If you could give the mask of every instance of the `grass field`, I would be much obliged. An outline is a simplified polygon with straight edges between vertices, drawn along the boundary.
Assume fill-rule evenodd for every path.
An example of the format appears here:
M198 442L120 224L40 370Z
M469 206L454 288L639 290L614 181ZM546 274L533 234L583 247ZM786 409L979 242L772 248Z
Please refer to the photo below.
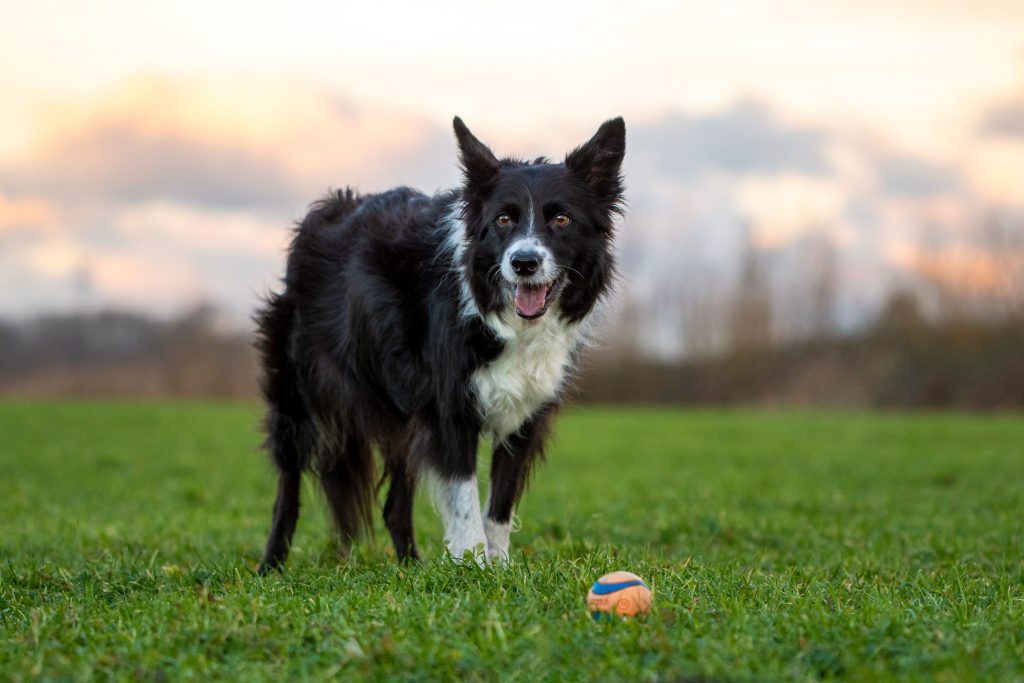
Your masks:
M563 415L550 455L519 511L523 527L512 537L515 561L507 570L458 566L440 557L440 523L422 497L417 512L418 536L428 561L415 567L395 564L382 531L341 564L334 557L321 504L310 488L287 572L261 579L253 573L269 522L273 483L269 466L256 450L258 410L253 405L6 403L0 414L0 679L288 680L333 678L387 680L810 680L815 679L1024 680L1024 418L1017 416L902 415L730 412L579 408ZM645 621L595 623L584 610L584 595L595 577L619 567L640 573L655 589L655 609Z

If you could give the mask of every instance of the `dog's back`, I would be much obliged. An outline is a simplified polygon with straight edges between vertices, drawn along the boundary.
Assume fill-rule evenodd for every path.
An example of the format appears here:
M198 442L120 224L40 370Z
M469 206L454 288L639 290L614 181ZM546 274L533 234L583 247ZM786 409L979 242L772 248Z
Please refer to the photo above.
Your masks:
M446 267L436 254L441 238L433 226L450 197L428 197L406 187L383 193L359 197L350 190L339 191L316 203L296 230L288 260L284 292L271 296L258 314L259 344L264 370L264 395L269 405L283 413L350 412L381 414L391 419L360 418L358 425L376 439L392 423L404 423L417 403L413 397L423 385L411 377L395 377L395 364L405 361L400 374L412 374L421 363L416 357L427 327L426 288L444 288ZM363 410L372 402L374 410Z

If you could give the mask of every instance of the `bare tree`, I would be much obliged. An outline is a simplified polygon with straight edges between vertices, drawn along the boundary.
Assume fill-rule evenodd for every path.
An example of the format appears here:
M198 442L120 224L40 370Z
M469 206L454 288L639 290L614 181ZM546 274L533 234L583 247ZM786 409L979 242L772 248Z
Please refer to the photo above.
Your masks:
M743 251L739 278L728 320L728 337L730 350L736 351L769 346L774 341L773 314L773 301L767 256L748 239Z
M831 238L821 230L813 232L813 237L808 241L806 251L806 260L809 306L809 332L812 337L819 338L830 336L835 332L836 321L835 316L838 282L838 272L836 250Z

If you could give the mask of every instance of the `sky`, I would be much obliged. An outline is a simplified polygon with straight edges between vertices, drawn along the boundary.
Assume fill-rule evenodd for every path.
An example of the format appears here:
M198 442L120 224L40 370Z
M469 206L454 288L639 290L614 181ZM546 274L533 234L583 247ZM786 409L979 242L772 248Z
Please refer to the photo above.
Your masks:
M1024 215L1024 6L1015 1L896 0L715 2L411 2L267 4L186 0L172 3L0 1L0 318L88 306L124 306L170 316L202 301L214 301L242 321L281 272L289 225L327 187L350 185L368 193L402 183L433 191L458 183L450 121L456 113L500 154L559 156L587 138L604 119L621 114L627 121L627 211L618 241L624 266L623 300L650 301L672 288L719 291L734 277L744 248L756 247L783 264L823 239L839 254L842 316L854 322L878 306L888 287L944 263L960 287L993 287L995 265L975 248L979 227L992 216ZM683 321L668 319L667 349Z

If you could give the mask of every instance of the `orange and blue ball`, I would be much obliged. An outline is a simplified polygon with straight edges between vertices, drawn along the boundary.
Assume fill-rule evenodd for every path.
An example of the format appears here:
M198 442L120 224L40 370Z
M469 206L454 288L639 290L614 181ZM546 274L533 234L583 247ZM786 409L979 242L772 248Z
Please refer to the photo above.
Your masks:
M616 571L600 577L592 586L587 597L587 604L593 618L597 620L616 617L628 618L644 614L649 610L653 597L652 591L640 577L630 572Z

